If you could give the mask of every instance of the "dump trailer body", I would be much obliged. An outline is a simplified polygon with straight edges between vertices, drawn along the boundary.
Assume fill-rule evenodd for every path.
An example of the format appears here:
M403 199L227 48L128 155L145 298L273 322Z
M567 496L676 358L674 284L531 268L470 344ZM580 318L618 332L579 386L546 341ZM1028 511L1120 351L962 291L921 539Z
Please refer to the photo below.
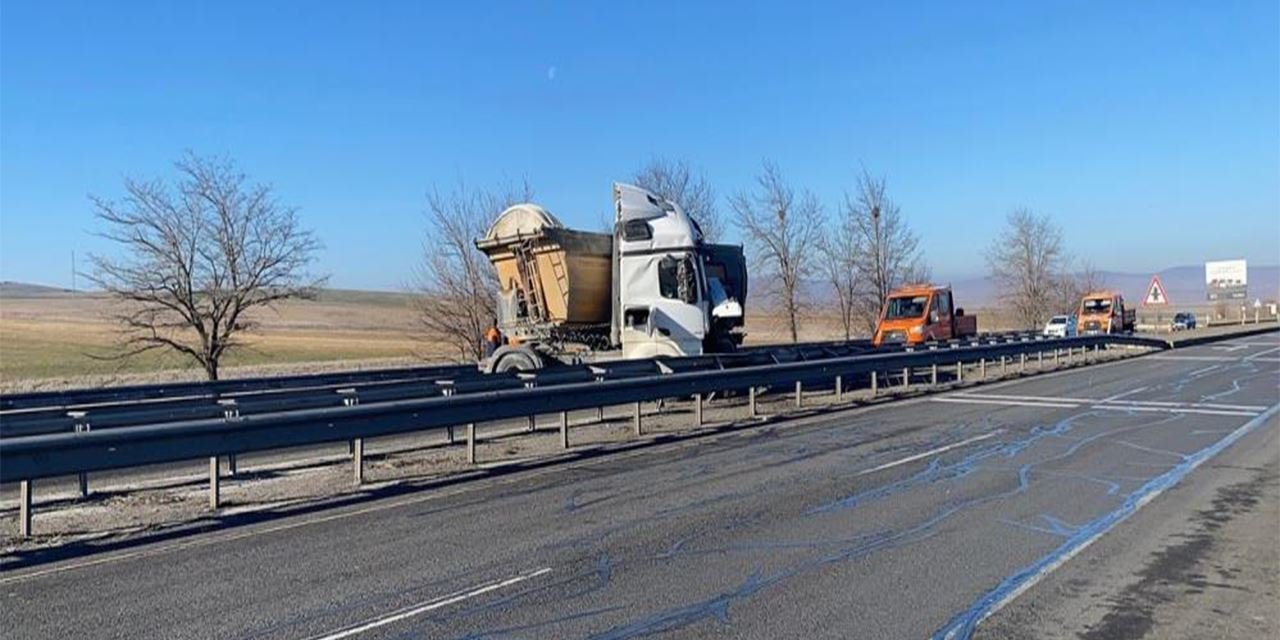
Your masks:
M580 334L578 338L592 343L591 335L599 341L607 339L612 309L612 238L607 234L584 232L564 228L554 216L540 207L525 204L514 206L504 211L476 246L489 257L497 274L499 286L498 307L499 328L507 335L517 340L547 337L551 334Z

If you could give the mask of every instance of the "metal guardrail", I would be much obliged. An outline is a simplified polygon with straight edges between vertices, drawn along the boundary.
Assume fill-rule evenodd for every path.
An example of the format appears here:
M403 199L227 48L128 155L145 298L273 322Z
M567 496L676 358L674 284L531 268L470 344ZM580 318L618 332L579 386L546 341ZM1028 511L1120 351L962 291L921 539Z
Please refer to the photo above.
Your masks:
M438 381L441 393L434 397L361 403L358 394L346 394L341 407L294 409L248 416L228 409L219 417L102 429L78 429L74 432L0 438L0 482L20 482L20 533L26 537L31 531L32 480L79 473L82 493L87 492L87 473L99 471L202 458L209 458L210 506L219 507L219 457L244 453L344 441L350 441L355 483L363 482L363 439L448 428L451 442L454 427L466 425L468 461L475 463L475 423L559 413L562 445L569 448L568 411L634 403L635 434L642 434L640 403L671 398L695 398L695 423L701 426L704 397L722 391L746 391L751 415L755 415L757 390L794 384L799 402L802 384L833 382L838 398L847 383L868 383L874 394L878 380L900 373L903 385L909 385L915 371L931 366L933 384L939 380L939 367L954 365L957 379L963 380L964 365L979 363L985 379L986 361L1017 359L1024 370L1030 354L1083 354L1106 346L1126 345L1158 349L1171 348L1167 341L1130 336L1102 335L1053 339L1029 336L902 349L894 352L831 357L794 352L787 362L776 353L746 354L727 364L725 359L674 359L655 364L661 372L635 375L635 363L612 363L631 375L612 380L608 364L581 370L549 370L540 385L538 374L503 380L495 391L492 379L471 377Z
M248 378L213 381L183 382L137 385L92 389L77 389L0 395L0 412L42 409L62 409L95 405L105 405L152 401L172 401L187 398L201 398L234 396L242 394L263 393L320 387L455 376L467 371L476 371L475 365L439 365L435 366L379 369L330 373Z
M1119 344L1163 349L1169 346L1163 341L1136 337L1103 335L1061 339L1034 340L749 366L731 369L680 372L619 379L457 394L428 398L158 424L0 439L0 483L206 457L390 435L481 422L749 388L929 366L962 363L1055 350L1072 350Z
M232 409L240 415L343 406L353 389L363 403L440 396L439 382L469 380L468 390L497 389L520 385L513 374L483 374L472 365L449 366L267 378L208 383L187 383L0 396L0 414L0 438L17 437L91 429L95 430L217 417ZM557 367L538 372L540 386L578 377L597 378L602 369L608 378L658 374L664 370L720 369L756 363L821 359L858 354L871 349L867 340L747 348L740 353L631 361L609 361L585 365Z

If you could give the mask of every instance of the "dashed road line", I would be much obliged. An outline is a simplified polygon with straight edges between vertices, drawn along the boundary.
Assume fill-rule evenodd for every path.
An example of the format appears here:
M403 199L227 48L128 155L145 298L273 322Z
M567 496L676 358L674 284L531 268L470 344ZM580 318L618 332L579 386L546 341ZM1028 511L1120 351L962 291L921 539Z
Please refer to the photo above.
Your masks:
M390 614L325 635L314 636L309 640L338 640L351 637L425 613L508 587L551 572L551 568L545 567L535 571L453 593L434 600L404 608Z

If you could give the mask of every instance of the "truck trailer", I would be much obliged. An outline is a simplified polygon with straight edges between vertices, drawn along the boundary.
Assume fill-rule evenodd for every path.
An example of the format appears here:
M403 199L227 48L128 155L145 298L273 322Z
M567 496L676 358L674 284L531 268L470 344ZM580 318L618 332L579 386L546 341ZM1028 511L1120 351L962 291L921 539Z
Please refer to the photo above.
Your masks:
M747 274L742 246L706 243L698 224L676 204L630 184L613 185L614 219L612 234L568 229L548 210L534 204L518 204L504 210L475 244L491 261L498 278L497 326L509 340L480 365L488 372L536 370L558 363L578 363L607 358L633 359L733 351L742 343Z

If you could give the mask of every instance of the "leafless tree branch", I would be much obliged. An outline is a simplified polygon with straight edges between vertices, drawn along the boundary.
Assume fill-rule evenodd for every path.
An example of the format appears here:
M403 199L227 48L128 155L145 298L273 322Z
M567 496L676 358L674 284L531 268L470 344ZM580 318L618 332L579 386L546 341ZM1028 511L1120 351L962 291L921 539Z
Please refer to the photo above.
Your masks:
M1011 307L1018 322L1025 328L1032 329L1043 325L1061 300L1062 276L1066 260L1062 246L1061 230L1045 215L1037 214L1026 208L1019 208L1009 214L1006 228L987 250L986 257L991 277L1001 288L1003 302Z
M251 312L286 299L312 297L325 280L306 273L320 245L312 233L300 226L296 209L278 204L269 185L251 184L230 160L199 157L189 153L175 164L180 178L171 186L159 180L126 180L124 200L118 202L91 196L102 229L98 234L121 248L120 256L91 255L89 280L120 303L114 318L121 327L121 351L109 357L125 358L156 349L173 351L197 361L210 380L217 380L222 357L243 345L236 336L252 327Z
M496 314L497 276L487 259L474 245L474 239L481 237L498 214L511 205L532 200L533 192L528 182L498 190L472 189L460 181L451 191L443 192L434 187L427 195L427 230L423 245L423 260L418 270L416 288L421 295L418 305L419 325L425 340L447 344L464 360L477 360L484 354L481 342L483 333Z
M797 194L774 164L765 161L754 192L741 192L730 198L730 204L754 262L762 276L759 280L766 283L765 292L775 297L785 315L791 339L795 342L799 340L799 320L805 301L801 288L803 279L812 272L820 238L822 210L817 198L806 190Z
M634 175L634 179L637 185L679 205L683 211L697 222L707 242L716 242L722 235L722 224L716 204L716 197L713 189L705 177L692 171L687 162L655 158Z

